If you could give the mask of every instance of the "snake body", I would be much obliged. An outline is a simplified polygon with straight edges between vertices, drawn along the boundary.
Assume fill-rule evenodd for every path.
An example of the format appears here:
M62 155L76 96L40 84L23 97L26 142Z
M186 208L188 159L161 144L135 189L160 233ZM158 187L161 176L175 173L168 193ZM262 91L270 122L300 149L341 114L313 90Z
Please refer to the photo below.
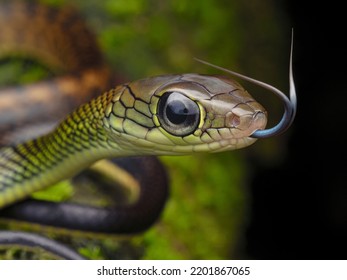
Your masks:
M35 189L49 185L51 174L42 171L46 168L55 172L56 167L67 170L62 156L70 152L60 150L64 147L71 151L70 142L55 141L55 137L67 138L64 130L75 118L71 118L54 133L26 143L26 141L50 132L58 122L78 106L98 95L114 84L115 80L104 61L95 38L79 15L70 8L57 9L29 1L0 1L0 59L15 56L19 56L32 58L57 71L57 77L33 84L2 88L0 92L0 204L2 218L71 229L84 230L91 232L106 232L127 233L141 231L150 226L159 216L167 198L167 180L164 168L156 158L152 157L137 159L116 159L116 164L131 173L141 188L137 201L130 206L112 206L107 209L68 203L61 204L34 200L16 201L19 197L25 197ZM79 127L76 131L86 131L80 126L93 120L91 110L82 122L78 121ZM34 182L37 175L45 180L38 185ZM79 143L86 148L90 143L88 139ZM58 157L51 157L52 149L56 151ZM78 158L81 162L85 156L82 152ZM88 133L82 133L81 137L89 137ZM40 146L36 152L32 149L36 145ZM76 159L72 159L74 165L77 165ZM118 199L111 195L112 200ZM82 210L85 215L80 215ZM71 175L78 171L74 170Z
M255 142L254 132L264 130L267 120L265 109L238 83L229 77L188 74L158 76L123 84L112 88L110 84L111 77L93 37L78 16L68 10L57 10L29 2L8 1L0 3L0 26L7 26L0 31L0 58L12 52L25 53L63 70L67 75L37 84L5 89L0 92L0 195L1 216L11 219L22 218L30 222L72 229L110 233L119 232L123 233L141 231L154 222L164 203L155 204L154 200L165 201L167 194L167 180L164 169L153 155L183 155L201 152L217 152L243 148ZM130 173L141 185L148 186L141 190L138 202L129 207L106 209L68 203L51 203L26 199L33 193L74 175L103 158L117 158L115 162ZM63 116L63 120L52 130L38 133L37 137L24 135L24 127L39 127L42 121L55 122ZM292 122L295 112L288 114ZM19 128L16 133L11 128ZM32 35L25 35L30 31Z

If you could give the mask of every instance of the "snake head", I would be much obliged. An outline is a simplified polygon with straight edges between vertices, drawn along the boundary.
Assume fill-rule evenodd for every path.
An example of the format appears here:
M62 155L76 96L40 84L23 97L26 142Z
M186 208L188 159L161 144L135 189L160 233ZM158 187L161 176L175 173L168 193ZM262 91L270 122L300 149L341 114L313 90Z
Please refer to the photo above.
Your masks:
M208 151L212 152L237 149L245 147L255 142L250 136L254 131L265 128L267 120L265 109L239 84L233 80L219 76L212 76L193 74L185 74L176 79L176 81L171 82L158 89L153 96L152 101L157 105L151 107L157 109L152 112L155 123L162 134L176 144L179 151L181 146L188 147L194 152L203 151Z
M215 152L243 148L255 142L256 138L250 137L254 132L265 128L267 119L265 110L242 86L233 80L225 77L194 74L160 76L137 81L126 85L113 99L112 114L108 115L107 123L114 142L129 154L132 150L134 154L159 155L188 154L196 152Z

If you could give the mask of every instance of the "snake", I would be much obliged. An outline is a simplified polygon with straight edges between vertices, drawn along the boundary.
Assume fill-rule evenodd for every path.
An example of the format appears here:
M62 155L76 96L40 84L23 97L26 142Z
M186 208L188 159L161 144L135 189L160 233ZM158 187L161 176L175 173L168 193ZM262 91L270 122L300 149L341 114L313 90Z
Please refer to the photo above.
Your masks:
M229 74L225 75L208 75L191 73L162 75L116 85L116 81L105 61L93 34L78 14L70 8L54 8L29 1L0 1L0 58L13 55L27 56L45 63L58 71L59 76L33 84L5 88L0 91L0 217L11 220L21 220L44 226L111 234L118 233L134 233L143 231L157 220L168 196L168 178L165 170L156 157L163 155L185 155L206 152L220 152L243 148L252 144L259 138L265 138L282 133L292 125L296 111L296 96L292 70L292 49L290 60L290 98L277 89L265 83L203 61L199 61ZM140 189L136 202L122 207L95 207L66 202L56 203L31 199L31 194L74 176L83 170L106 159L110 159L113 165L118 166L133 178ZM230 75L243 79L271 91L283 101L285 112L280 122L272 128L267 128L267 113L263 106L259 103L237 82ZM46 238L27 233L2 231L0 235L0 244L23 243L28 246L40 246L63 258L80 258L63 245L59 245Z

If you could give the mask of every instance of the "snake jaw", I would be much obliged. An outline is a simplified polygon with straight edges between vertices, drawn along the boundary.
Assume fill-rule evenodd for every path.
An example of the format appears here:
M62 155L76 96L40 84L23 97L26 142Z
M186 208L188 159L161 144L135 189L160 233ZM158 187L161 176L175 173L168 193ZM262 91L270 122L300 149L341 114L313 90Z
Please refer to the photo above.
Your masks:
M244 148L253 144L257 139L250 136L256 131L265 128L267 123L267 112L259 110L251 113L241 115L237 115L232 113L226 115L226 120L228 120L231 127L228 129L222 128L218 129L218 134L208 131L209 135L213 135L215 137L213 142L211 142L208 144L210 151L214 153L219 152L227 151Z
M267 120L267 115L265 111L261 111L259 110L252 113L248 113L237 115L230 112L226 115L225 120L229 123L229 127L213 128L206 129L203 133L201 139L203 139L206 143L210 152L219 152L238 149L246 147L254 143L258 139L251 137L252 133L257 130L262 129L266 126ZM195 147L194 150L198 150L202 151L202 147Z

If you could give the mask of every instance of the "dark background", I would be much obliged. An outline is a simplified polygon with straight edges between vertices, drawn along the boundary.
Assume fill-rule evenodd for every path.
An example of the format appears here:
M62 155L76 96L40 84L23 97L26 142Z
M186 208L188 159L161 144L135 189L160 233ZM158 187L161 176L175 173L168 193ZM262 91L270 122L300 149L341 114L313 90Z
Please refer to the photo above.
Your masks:
M332 1L312 4L305 2L288 0L285 7L289 12L295 32L294 63L298 97L298 112L289 142L288 161L277 167L266 168L259 166L252 184L253 205L252 206L251 223L247 231L247 252L250 258L259 259L347 259L347 197L346 178L347 174L346 161L346 104L347 99L346 86L346 49L345 36L346 16L343 9Z

